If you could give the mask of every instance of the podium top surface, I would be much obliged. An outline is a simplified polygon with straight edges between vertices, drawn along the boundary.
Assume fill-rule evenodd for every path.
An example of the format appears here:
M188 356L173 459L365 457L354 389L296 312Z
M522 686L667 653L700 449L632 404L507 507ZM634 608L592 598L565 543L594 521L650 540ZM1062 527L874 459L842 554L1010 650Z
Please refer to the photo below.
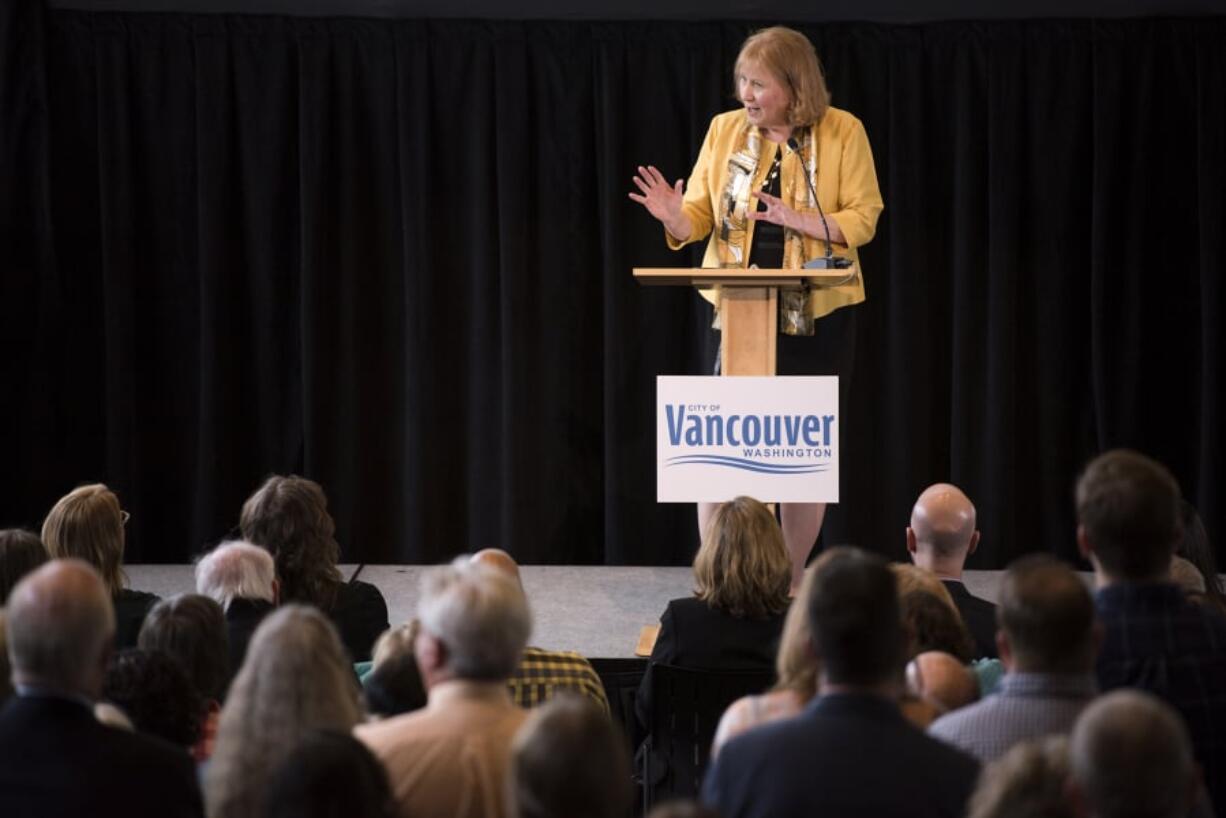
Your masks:
M784 286L799 286L803 281L815 287L830 286L846 283L856 275L856 268L830 270L808 269L711 268L634 268L633 277L642 285L687 285L701 287L726 286L759 287Z

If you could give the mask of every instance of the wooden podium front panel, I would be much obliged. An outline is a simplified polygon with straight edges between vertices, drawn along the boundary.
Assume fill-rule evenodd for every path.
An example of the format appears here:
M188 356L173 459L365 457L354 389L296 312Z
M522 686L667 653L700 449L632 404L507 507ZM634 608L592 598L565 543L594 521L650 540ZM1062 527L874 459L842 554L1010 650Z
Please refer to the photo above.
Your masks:
M722 336L721 351L721 373L726 376L773 376L776 371L777 289L773 287L726 287L721 290L720 315Z

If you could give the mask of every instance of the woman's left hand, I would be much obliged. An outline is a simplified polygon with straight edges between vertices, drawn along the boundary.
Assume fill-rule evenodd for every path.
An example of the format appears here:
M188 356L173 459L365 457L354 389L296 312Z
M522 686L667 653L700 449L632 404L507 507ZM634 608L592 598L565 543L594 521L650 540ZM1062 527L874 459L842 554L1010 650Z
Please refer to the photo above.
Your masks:
M766 205L766 210L750 209L747 215L751 219L757 221L766 221L787 228L796 229L799 225L798 213L790 208L779 198L760 191L754 195Z

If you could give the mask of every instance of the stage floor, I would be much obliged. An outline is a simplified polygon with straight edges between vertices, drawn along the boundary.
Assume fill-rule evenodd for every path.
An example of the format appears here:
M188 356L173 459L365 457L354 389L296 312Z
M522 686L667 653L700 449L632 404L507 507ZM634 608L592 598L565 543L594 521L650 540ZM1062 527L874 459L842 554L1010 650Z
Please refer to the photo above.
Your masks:
M669 599L688 596L692 591L690 567L538 566L523 566L520 573L534 613L533 645L554 650L575 650L591 658L632 658L641 627L656 624ZM356 576L377 586L387 599L391 624L400 624L410 619L416 606L419 576L425 566L363 565ZM195 590L190 565L125 565L131 588L151 592L163 597ZM967 571L964 580L973 594L995 601L1001 571ZM358 566L340 566L346 578L352 577Z

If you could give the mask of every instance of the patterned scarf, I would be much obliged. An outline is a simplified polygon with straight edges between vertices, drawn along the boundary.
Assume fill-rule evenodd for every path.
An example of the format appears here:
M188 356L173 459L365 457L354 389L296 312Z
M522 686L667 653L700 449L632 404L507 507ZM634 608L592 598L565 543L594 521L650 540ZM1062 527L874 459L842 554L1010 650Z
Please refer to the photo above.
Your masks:
M716 252L721 268L744 268L748 256L747 245L748 220L746 214L751 205L751 196L757 189L754 183L762 157L763 141L761 132L757 127L747 123L738 145L728 159L728 180L720 197L720 207L715 239ZM805 287L779 288L779 332L791 335L813 335L814 323L806 308L810 288ZM781 199L794 210L816 210L808 185L794 173L782 175L780 182ZM816 187L817 143L812 127L796 133L800 143L799 160ZM783 269L800 269L804 260L804 241L802 233L785 227ZM786 150L782 145L775 150Z

